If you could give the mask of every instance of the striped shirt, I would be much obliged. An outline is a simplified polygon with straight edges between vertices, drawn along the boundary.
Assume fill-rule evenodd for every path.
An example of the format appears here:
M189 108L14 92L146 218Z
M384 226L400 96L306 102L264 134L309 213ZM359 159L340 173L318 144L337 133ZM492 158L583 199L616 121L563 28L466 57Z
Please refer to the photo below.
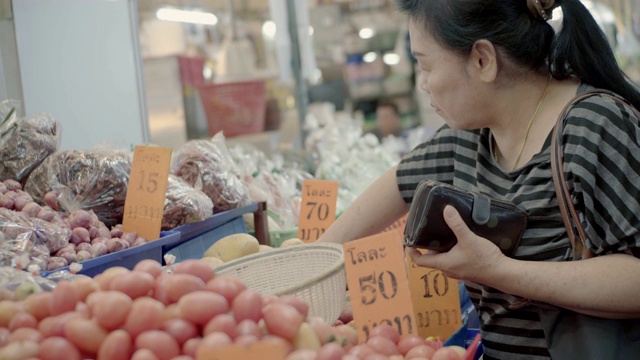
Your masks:
M574 205L578 211L588 238L587 245L596 255L624 252L640 258L640 121L630 109L608 98L597 95L581 100L566 116L562 136L564 147L564 172ZM454 130L444 125L429 141L420 145L404 157L398 167L397 178L400 193L407 203L411 202L418 182L424 179L431 179L512 202L529 215L528 226L513 257L517 259L533 261L569 261L572 257L571 247L563 224L553 185L550 158L551 133L547 138L542 150L525 165L512 171L503 171L494 160L489 129L471 130ZM530 305L519 309L510 309L509 305L522 299L479 284L467 282L466 286L480 317L482 338L486 359L548 359L549 355L539 317L534 306ZM581 85L578 92L590 89L588 85Z

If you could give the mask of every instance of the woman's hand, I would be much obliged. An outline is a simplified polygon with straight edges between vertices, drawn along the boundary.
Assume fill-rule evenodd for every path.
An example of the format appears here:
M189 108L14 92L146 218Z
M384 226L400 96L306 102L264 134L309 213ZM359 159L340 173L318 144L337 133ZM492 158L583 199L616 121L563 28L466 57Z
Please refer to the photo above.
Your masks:
M451 206L446 206L443 212L444 219L457 238L457 244L447 252L440 253L433 251L427 251L424 255L415 248L407 248L406 251L417 265L433 268L440 270L448 276L461 280L468 280L480 283L484 283L483 279L489 274L492 267L499 266L501 261L506 258L497 246L488 240L478 236L472 232L464 222L455 208Z

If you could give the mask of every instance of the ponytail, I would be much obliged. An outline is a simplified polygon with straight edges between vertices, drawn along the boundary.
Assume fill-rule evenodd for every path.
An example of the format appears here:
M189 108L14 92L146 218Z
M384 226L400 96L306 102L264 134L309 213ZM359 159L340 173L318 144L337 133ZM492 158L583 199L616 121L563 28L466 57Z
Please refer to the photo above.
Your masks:
M586 7L578 0L555 0L562 8L563 16L562 29L552 41L549 53L549 65L552 75L557 79L564 79L572 75L595 87L610 90L620 95L626 99L638 109L640 109L640 91L631 82L619 67L612 49L604 33Z

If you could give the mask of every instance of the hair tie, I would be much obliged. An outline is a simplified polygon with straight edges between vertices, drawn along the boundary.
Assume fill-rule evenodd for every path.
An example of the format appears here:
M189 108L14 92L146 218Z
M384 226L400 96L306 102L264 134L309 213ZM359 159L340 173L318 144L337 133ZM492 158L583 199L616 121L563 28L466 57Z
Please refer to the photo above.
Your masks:
M545 7L548 9L552 7L555 2L552 0L544 1L549 4L542 5L541 0L527 0L527 6L529 10L535 17L546 21L550 20L550 17L545 9Z

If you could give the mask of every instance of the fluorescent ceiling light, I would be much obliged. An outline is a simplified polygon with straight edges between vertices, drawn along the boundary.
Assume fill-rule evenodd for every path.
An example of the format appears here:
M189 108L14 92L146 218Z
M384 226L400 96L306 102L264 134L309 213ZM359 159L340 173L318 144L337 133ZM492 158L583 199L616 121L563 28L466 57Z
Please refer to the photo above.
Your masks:
M162 8L157 10L156 15L158 19L168 21L180 22L197 24L210 25L216 25L218 21L217 17L213 13L194 10L183 10L172 8Z
M377 59L377 55L376 52L369 52L363 55L363 61L367 63L371 63L375 61Z
M383 56L383 62L389 66L396 65L400 62L400 57L398 54L394 53L388 53Z
M277 28L275 23L274 22L269 20L269 21L264 22L262 26L262 32L265 37L272 38L275 36Z
M375 34L375 32L372 28L368 28L366 27L359 30L359 37L363 39L368 39L372 38Z

